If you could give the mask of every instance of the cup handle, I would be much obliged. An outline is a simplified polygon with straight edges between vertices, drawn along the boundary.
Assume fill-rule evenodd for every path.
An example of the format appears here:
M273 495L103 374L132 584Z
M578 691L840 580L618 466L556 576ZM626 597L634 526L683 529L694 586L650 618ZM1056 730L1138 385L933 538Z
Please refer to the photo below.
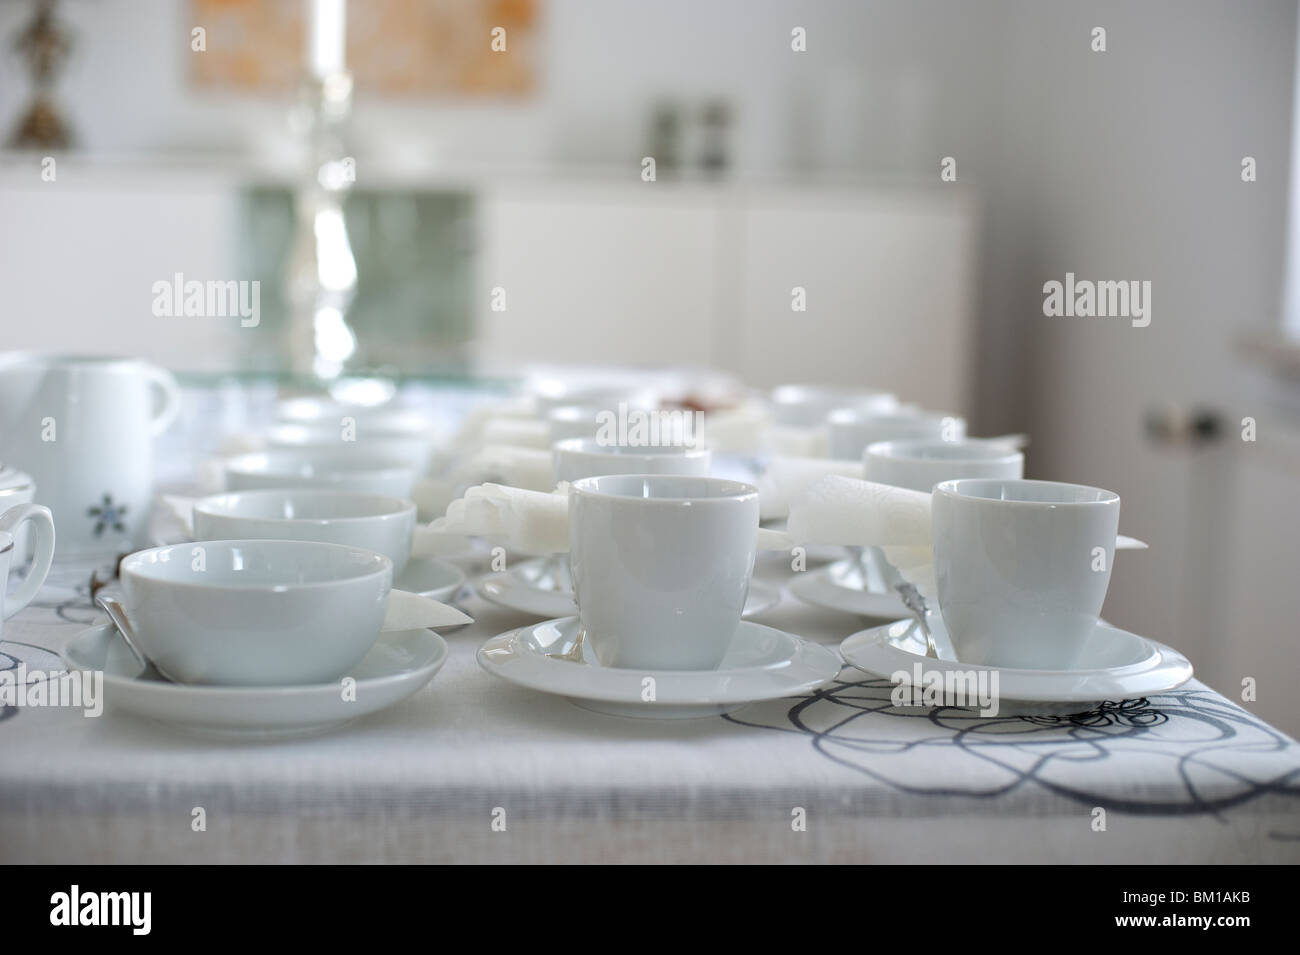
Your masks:
M54 556L55 532L51 512L44 506L31 504L13 506L0 514L0 531L12 533L23 521L31 521L36 533L36 545L33 563L25 581L17 591L3 600L5 618L10 617L27 606L45 582Z
M181 394L179 386L172 374L164 369L153 365L144 365L144 373L151 383L157 386L162 395L162 406L151 422L151 433L156 436L167 430L176 419L181 409Z

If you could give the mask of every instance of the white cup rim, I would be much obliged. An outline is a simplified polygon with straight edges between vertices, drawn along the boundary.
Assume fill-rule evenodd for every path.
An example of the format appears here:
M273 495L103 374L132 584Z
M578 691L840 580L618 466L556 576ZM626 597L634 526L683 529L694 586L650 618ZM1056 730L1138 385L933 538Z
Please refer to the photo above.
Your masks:
M121 575L168 587L207 591L236 591L250 593L284 592L337 587L341 585L392 574L393 564L388 557L373 551L335 543L266 539L236 539L230 540L191 542L154 547L135 552L122 560L120 568ZM150 559L171 551L179 551L180 563L188 563L193 547L231 547L236 546L263 549L290 548L348 553L364 558L356 572L319 581L284 581L260 583L219 583L205 582L200 579L177 579L150 572Z
M369 455L361 459L340 450L304 445L296 447L280 447L237 455L224 460L224 469L229 473L291 477L302 477L300 472L303 464L312 465L315 470L331 474L338 473L351 475L364 474L376 475L409 473L414 470L410 465L393 458L375 458ZM260 459L262 466L256 464Z
M196 500L193 505L194 512L213 517L233 520L271 522L289 527L298 526L325 526L400 519L416 513L416 505L411 501L402 498L365 492L323 488L278 488L226 492L207 496ZM373 513L323 518L257 516L239 512L233 508L233 500L238 498L253 500L282 500L287 499L349 501L372 505Z
M880 413L849 407L844 407L830 411L827 421L834 424L853 424L866 422L883 425L926 423L941 423L947 420L958 422L965 421L962 415L919 409L914 411L898 410Z
M864 457L914 462L973 461L1010 464L1023 459L1023 452L1003 445L992 444L976 439L963 439L948 441L933 439L904 439L875 442L866 447ZM956 454L950 456L925 454L926 451L953 450L969 452L967 456Z
M39 367L48 369L69 368L95 369L117 371L136 370L148 363L141 358L124 355L102 355L75 353L20 351L6 353L0 356L0 369L15 366Z
M599 440L594 438L573 438L563 439L554 443L553 453L577 453L591 455L603 455L623 457L648 456L666 456L694 459L702 458L711 454L711 449L701 445L648 445L644 446L622 445L602 445Z
M1072 508L1104 507L1118 503L1121 497L1113 491L1088 485L1043 480L984 478L962 478L942 481L935 485L932 493L968 500L984 502L996 505L1013 505L1019 507ZM1055 490L1063 493L1061 499L1053 500L1002 496L1009 489L1030 489L1045 491ZM1068 500L1064 496L1067 492L1073 496Z
M571 493L596 498L630 501L636 500L648 505L701 505L757 499L758 491L755 486L731 479L705 476L653 474L635 474L631 475L604 475L579 479L570 485ZM651 488L680 491L696 488L710 489L704 493L676 493L670 496L646 496ZM641 493L634 493L639 486Z

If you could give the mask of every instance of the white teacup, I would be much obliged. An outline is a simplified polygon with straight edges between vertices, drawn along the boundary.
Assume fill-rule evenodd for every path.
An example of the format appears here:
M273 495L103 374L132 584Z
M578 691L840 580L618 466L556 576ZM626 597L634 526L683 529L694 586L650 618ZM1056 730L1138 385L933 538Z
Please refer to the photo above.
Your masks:
M110 556L137 546L145 531L150 510L154 478L153 439L169 426L181 409L180 391L173 376L161 368L133 359L101 357L13 353L0 355L0 450L13 465L31 474L37 485L39 502L51 508L58 529L61 556Z
M934 489L932 500L932 540L940 610L958 657L963 663L1030 669L1066 669L1072 666L1097 623L1108 588L1120 513L1120 496L1106 490L1074 484L1029 480L963 479L940 482Z
M28 503L9 507L0 514L0 636L3 636L3 621L26 607L37 593L47 577L54 554L55 530L51 512L45 507ZM35 532L35 556L26 578L17 590L10 594L6 592L9 570L21 561L17 545L17 538L20 528L26 529L23 525L29 525Z
M899 407L898 399L891 393L873 390L790 384L777 387L770 392L768 402L772 417L776 424L783 426L809 428L823 425L832 411L843 408L849 408L871 414L887 414L895 412Z
M416 519L416 506L411 500L344 490L295 488L235 492L204 497L194 502L192 511L194 535L197 540L263 539L326 542L361 548L381 553L392 561L394 575L400 574L409 559Z
M120 565L125 607L143 653L170 677L185 683L229 685L288 685L332 682L345 675L375 643L384 620L393 574L392 561L379 553L335 544L278 540L199 541L149 549L127 556Z
M33 479L25 473L0 463L0 513L16 505L33 503L35 498L35 484ZM24 564L32 552L27 525L23 524L15 532L15 550L13 564L18 565Z
M554 480L571 482L588 477L619 474L673 474L695 476L708 476L711 465L711 452L708 448L671 446L659 447L631 447L602 445L593 438L575 438L556 442L552 450Z
M605 666L642 669L715 670L728 650L743 611L755 558L759 509L757 489L750 485L718 478L671 475L608 475L581 479L570 486L570 557L581 624L598 660Z
M895 413L877 413L849 408L841 408L831 412L827 420L829 457L842 460L861 460L867 446L877 442L908 439L954 441L963 439L967 431L964 418L940 413L905 409Z
M416 480L415 471L407 462L364 453L304 448L293 449L281 448L241 455L226 460L224 467L226 487L230 491L299 487L328 488L366 492L409 499Z
M929 493L941 481L964 478L986 478L1019 479L1023 477L1024 457L1021 452L1007 446L968 440L953 441L908 440L877 442L868 446L864 455L864 477L870 481Z
M267 442L270 448L298 450L314 454L352 454L369 455L400 462L412 468L417 475L422 475L429 469L435 444L432 432L410 432L403 430L389 430L358 422L281 423L272 426L267 433Z

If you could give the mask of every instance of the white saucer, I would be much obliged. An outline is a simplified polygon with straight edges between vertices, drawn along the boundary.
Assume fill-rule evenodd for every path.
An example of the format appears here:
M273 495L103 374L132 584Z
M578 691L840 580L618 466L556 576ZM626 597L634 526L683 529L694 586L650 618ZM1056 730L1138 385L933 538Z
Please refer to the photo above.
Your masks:
M708 671L648 671L601 666L584 641L581 661L555 658L574 649L578 628L577 617L567 617L509 631L492 638L477 651L480 665L489 672L515 684L566 697L581 707L608 714L644 718L687 718L719 715L758 700L777 699L811 692L839 674L842 665L830 649L782 631L742 621L719 669ZM643 700L646 678L654 678L654 701Z
M396 576L393 584L394 588L404 590L443 602L451 602L465 583L466 575L462 569L446 561L431 557L413 557L408 560L401 573Z
M111 623L81 631L65 647L61 657L69 670L103 670L105 697L109 706L200 735L254 739L278 738L311 734L330 729L393 705L423 687L445 663L448 655L447 643L429 629L381 633L376 644L348 675L355 679L355 699L345 701L341 683L277 687L188 686L165 681L151 669L144 670Z
M1029 670L966 665L953 660L947 633L940 615L932 612L929 619L939 652L948 659L927 658L925 639L911 618L854 633L841 643L840 652L846 662L874 676L888 679L900 670L912 674L918 662L924 672L976 674L997 670L1000 715L1054 712L1080 712L1081 705L1135 699L1176 689L1194 675L1189 660L1172 648L1100 622L1085 647L1077 667L1067 670Z
M557 618L575 615L578 611L571 589L543 589L534 583L543 558L519 562L509 570L485 576L475 584L481 597L491 602L510 609L544 618ZM780 589L770 584L751 580L748 595L742 616L747 618L769 610L780 602Z
M867 590L858 585L859 576L855 562L844 558L825 567L795 574L788 584L790 592L799 599L811 605L876 619L891 620L907 615L908 611L897 594L881 590Z

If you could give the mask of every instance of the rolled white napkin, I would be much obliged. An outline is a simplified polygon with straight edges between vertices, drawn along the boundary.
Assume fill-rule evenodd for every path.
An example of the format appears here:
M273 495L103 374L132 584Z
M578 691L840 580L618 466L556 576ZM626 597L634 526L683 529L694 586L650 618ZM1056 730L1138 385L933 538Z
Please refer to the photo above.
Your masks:
M481 536L499 540L511 549L532 554L568 553L569 549L568 522L568 483L560 483L553 492L546 493L493 484L484 484L469 488L463 497L451 502L444 517L435 519L428 527L416 531L417 550L432 545L436 540L450 535ZM757 548L765 550L788 550L794 543L787 533L756 528Z
M512 417L495 417L487 421L484 425L481 436L483 445L506 445L539 449L549 449L552 444L550 422Z
M763 449L771 454L815 458L825 457L829 450L828 432L824 427L804 428L785 426L772 426L763 433Z
M552 452L548 449L495 444L483 447L455 469L455 477L462 484L476 484L488 481L496 481L511 487L548 493L554 489L553 464Z
M791 503L788 530L790 538L797 544L824 544L880 547L886 560L903 579L913 584L929 599L937 596L932 555L931 494L837 475L828 475L814 483ZM1116 540L1115 549L1144 549L1148 546L1140 540L1120 535Z
M568 526L568 484L562 484L550 493L546 493L494 484L484 484L468 488L463 497L452 502L443 517L435 519L428 528L432 533L489 537L512 549L533 554L565 553L569 549Z
M766 469L756 483L759 491L761 519L766 520L783 518L789 515L791 502L819 480L831 474L861 479L863 472L862 462L824 458L779 456L771 459Z
M477 404L468 410L461 422L450 444L454 448L462 449L470 447L476 447L483 443L484 432L490 422L500 419L514 419L537 420L537 411L535 402L528 398L506 398Z
M850 546L861 545L929 546L931 536L930 494L835 474L818 479L791 503L788 530L791 537L801 543L833 544Z
M756 454L762 451L764 443L763 435L769 426L769 418L766 410L761 403L750 401L736 407L707 412L704 417L699 441L720 454Z

